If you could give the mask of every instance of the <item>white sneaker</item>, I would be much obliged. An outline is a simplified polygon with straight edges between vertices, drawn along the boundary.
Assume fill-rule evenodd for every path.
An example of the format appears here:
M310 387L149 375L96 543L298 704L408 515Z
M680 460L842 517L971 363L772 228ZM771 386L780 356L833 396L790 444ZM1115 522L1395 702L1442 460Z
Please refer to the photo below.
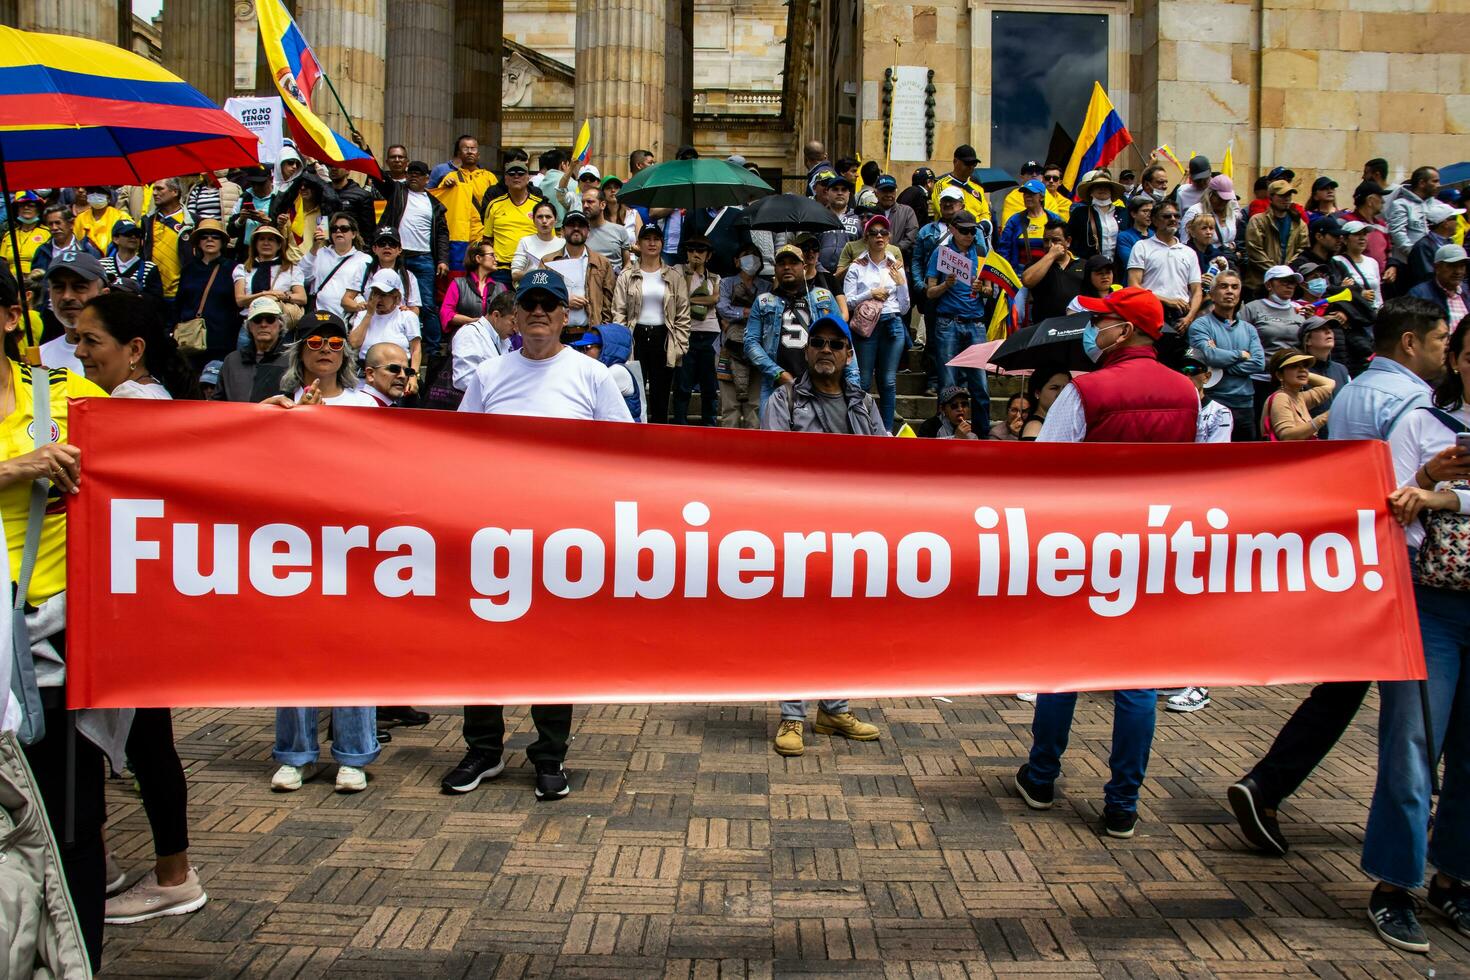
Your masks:
M1015 698L1020 701L1035 704L1037 696L1036 693L1030 692L1026 692L1022 693L1016 693Z
M109 850L105 855L105 875L106 879L105 894L110 897L120 891L127 882L127 875Z
M366 790L368 781L366 773L361 769L356 767L341 765L338 769L335 784L335 791L342 793L354 793Z
M300 767L289 765L281 765L272 777L271 784L273 791L286 792L292 792L300 789L305 781L312 779L317 774L318 766L315 762Z
M1208 688L1200 687L1189 687L1182 692L1167 699L1165 706L1168 710L1179 712L1192 712L1197 711L1211 704Z

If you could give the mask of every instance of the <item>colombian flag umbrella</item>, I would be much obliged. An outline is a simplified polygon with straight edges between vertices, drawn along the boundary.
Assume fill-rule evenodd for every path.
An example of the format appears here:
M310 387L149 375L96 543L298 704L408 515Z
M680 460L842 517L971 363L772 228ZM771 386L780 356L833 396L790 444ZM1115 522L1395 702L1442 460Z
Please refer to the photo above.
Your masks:
M192 86L143 57L108 44L83 38L36 33L0 27L0 169L7 197L12 190L94 185L146 184L152 180L258 163L256 137Z

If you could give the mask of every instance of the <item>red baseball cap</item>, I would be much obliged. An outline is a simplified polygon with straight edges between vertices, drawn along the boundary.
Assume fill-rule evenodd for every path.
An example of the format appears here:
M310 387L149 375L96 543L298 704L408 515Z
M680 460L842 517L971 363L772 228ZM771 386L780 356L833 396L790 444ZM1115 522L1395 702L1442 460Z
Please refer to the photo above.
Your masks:
M1076 304L1089 312L1110 314L1131 323L1136 327L1155 339L1161 336L1164 323L1164 314L1162 304L1150 290L1140 287L1127 287L1100 297L1077 297Z

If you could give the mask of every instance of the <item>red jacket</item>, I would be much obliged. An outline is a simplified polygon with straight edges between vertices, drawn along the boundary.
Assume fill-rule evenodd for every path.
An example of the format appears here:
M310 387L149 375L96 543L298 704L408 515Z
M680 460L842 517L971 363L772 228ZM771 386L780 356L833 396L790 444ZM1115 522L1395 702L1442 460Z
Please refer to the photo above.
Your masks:
M1152 346L1136 346L1109 353L1101 369L1075 378L1073 383L1081 400L1087 427L1085 442L1194 442L1200 402L1193 385L1185 376L1162 365Z

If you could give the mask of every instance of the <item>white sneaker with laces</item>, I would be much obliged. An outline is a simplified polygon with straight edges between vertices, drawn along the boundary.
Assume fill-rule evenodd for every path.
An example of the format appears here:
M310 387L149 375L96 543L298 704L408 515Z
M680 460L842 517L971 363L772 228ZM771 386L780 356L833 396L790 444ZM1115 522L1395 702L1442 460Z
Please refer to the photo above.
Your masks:
M308 781L316 775L318 768L318 764L312 763L300 767L289 765L283 765L272 775L271 784L273 790L281 792L292 792L300 789L305 781Z
M353 793L362 791L367 788L368 781L366 773L361 769L356 767L341 765L338 769L335 784L335 790L340 793Z
M1200 687L1188 687L1183 692L1167 699L1165 706L1168 710L1179 712L1192 712L1197 711L1209 705L1211 701L1208 688Z

